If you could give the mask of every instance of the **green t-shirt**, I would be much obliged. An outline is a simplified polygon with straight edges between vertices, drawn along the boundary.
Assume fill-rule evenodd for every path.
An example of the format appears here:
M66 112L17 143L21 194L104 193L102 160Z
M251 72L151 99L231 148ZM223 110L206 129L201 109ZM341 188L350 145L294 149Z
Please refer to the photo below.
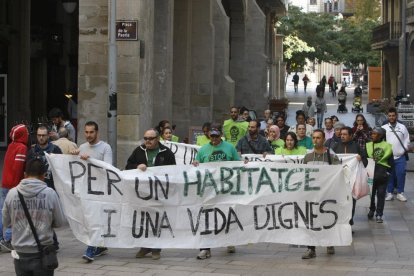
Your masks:
M296 145L301 146L302 146L306 148L307 149L313 149L313 143L311 138L307 136L305 136L305 138L301 140L298 140L298 144Z
M157 149L148 149L146 150L147 154L147 159L148 157L147 163L147 167L153 167L154 165L155 159L159 151L159 148L155 148Z
M307 149L306 148L302 146L297 146L299 147L294 148L291 150L288 149L283 147L280 147L275 150L275 154L278 155L304 155L307 153Z
M236 146L239 140L246 134L248 127L249 122L243 121L235 121L231 119L229 119L224 121L223 126L223 130L224 136L226 141L230 143L234 146Z
M201 136L197 136L197 138L196 145L201 146L202 146L209 143L210 141L210 139L205 135L199 135Z
M375 162L375 163L379 164L388 168L390 167L388 160L390 157L393 158L392 145L385 141L383 141L376 143L372 142L368 142L366 145L367 154L369 158L373 158Z
M285 144L284 140L279 138L278 140L275 140L271 142L271 146L274 151L278 148L283 148Z
M219 144L220 145L214 146L210 143L207 144L201 147L196 156L196 160L200 162L201 163L213 162L226 161L239 161L240 157L235 148L233 145L225 141L223 141Z

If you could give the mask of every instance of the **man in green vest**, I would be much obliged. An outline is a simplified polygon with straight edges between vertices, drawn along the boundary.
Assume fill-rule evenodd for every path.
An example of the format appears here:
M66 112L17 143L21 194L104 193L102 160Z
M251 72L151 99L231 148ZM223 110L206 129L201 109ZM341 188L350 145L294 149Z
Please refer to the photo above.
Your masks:
M239 140L246 134L248 127L248 122L244 121L239 121L238 118L239 111L237 107L231 107L230 114L230 119L224 121L223 126L223 130L224 136L226 141L230 143L234 146L236 146Z

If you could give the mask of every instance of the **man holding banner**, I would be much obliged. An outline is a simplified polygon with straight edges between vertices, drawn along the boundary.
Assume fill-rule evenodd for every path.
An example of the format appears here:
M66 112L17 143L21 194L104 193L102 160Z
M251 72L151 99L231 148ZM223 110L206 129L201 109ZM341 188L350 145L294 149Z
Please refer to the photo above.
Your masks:
M86 160L92 158L103 161L107 163L112 165L112 150L110 145L103 141L100 141L98 135L98 126L96 122L92 121L88 121L85 125L84 133L87 141L81 145L80 145L79 149L71 151L71 154L75 155L79 155L81 159ZM88 246L82 258L88 262L94 261L94 257L97 257L106 254L109 250L105 247L100 247Z
M335 165L339 164L339 160L337 156L329 151L329 148L324 147L325 139L325 133L320 129L315 129L312 135L312 139L314 146L314 150L311 152L305 155L303 163L305 164L324 165L330 165L334 164ZM315 246L308 246L308 250L302 255L302 259L310 259L316 257L316 250ZM331 255L335 254L335 250L333 246L327 246L327 254Z
M201 147L196 156L196 159L193 163L194 166L198 166L201 163L215 162L226 161L239 161L240 157L233 145L225 141L222 141L221 138L222 133L219 125L214 125L211 130L210 135L211 142ZM210 248L201 248L197 258L201 260L206 259L211 257L211 253ZM235 247L233 246L227 246L227 253L235 253Z
M126 170L137 169L142 171L146 171L147 167L159 166L172 165L176 165L175 157L172 151L165 146L160 143L160 136L158 132L154 129L148 129L144 134L144 143L136 148L128 159L127 161ZM161 249L153 248L147 248L143 247L136 253L136 258L144 258L148 253L152 252L152 259L156 260L160 259L160 255Z

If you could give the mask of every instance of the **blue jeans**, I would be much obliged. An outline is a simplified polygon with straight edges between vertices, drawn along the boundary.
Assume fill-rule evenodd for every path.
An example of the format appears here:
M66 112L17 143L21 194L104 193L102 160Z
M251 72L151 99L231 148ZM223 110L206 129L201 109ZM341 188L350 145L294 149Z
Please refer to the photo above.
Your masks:
M318 129L322 129L322 126L324 114L323 112L319 112L321 113L317 113L317 127Z
M2 216L2 212L5 199L10 189L5 188L1 188L0 203L0 240L3 239L10 242L12 234L11 232L11 228L7 228L4 233L4 236L3 233L3 229Z
M394 180L396 179L397 183L397 187L398 193L402 193L404 192L406 173L406 165L407 161L404 155L395 160L394 158L394 164L391 169L391 174L388 180L387 191L388 193L392 193L394 188Z

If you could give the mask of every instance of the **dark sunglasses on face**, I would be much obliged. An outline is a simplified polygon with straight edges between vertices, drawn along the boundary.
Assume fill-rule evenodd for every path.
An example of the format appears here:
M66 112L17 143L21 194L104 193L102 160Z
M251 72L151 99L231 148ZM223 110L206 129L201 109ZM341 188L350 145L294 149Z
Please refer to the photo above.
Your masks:
M220 137L220 135L212 135L209 137L216 138Z
M143 139L146 141L151 141L157 138L158 137L144 137Z

